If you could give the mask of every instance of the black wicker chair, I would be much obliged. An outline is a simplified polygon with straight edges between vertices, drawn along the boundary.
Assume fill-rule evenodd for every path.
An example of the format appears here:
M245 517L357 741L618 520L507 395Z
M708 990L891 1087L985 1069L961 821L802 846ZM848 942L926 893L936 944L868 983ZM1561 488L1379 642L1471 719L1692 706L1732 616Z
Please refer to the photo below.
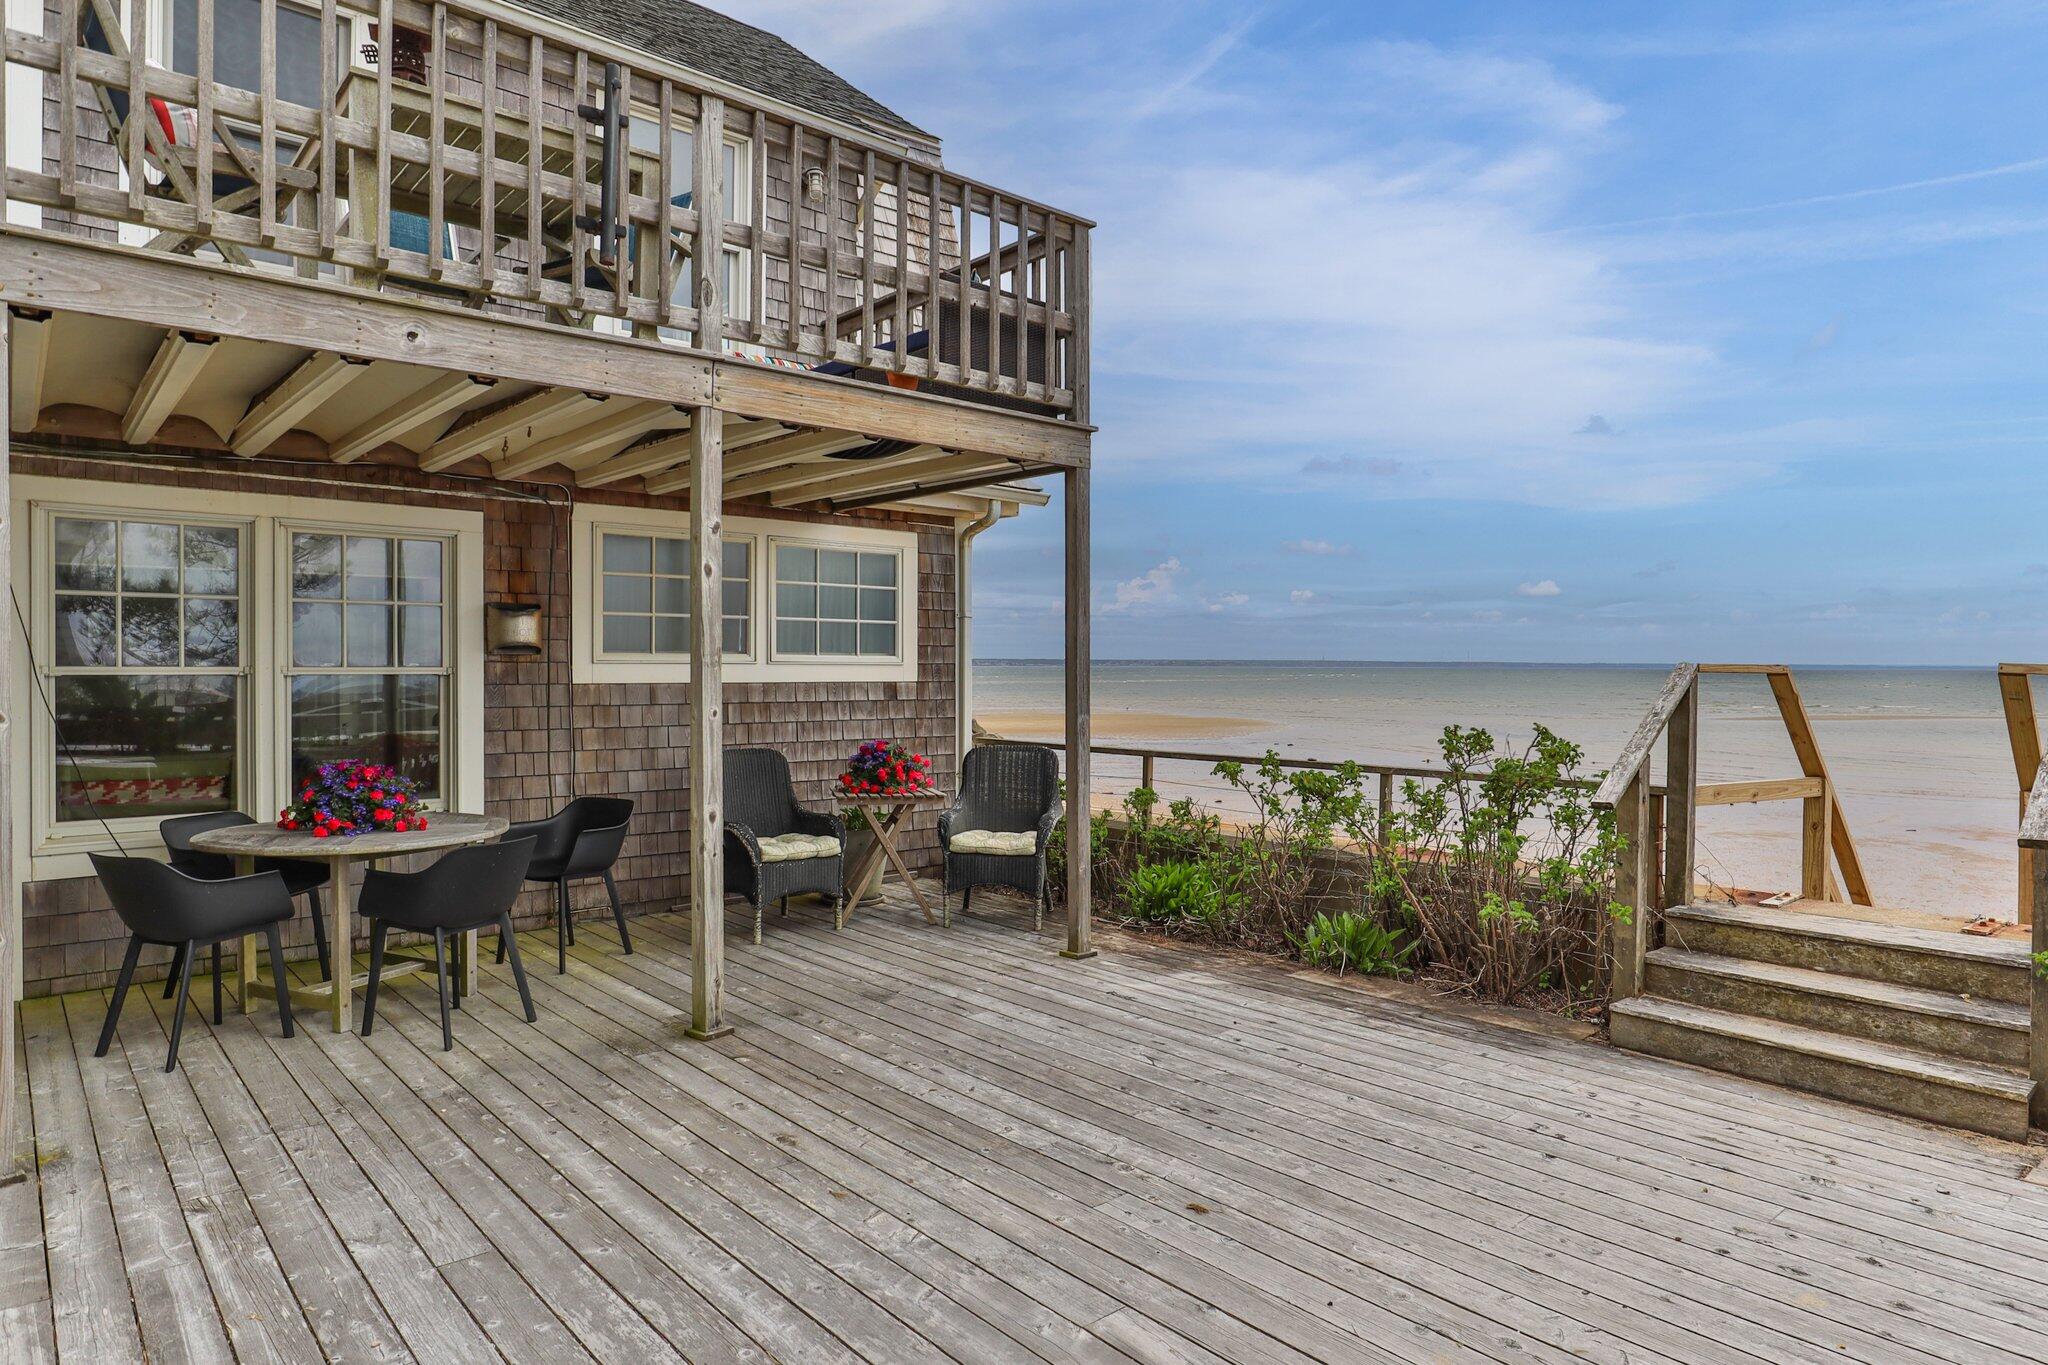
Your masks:
M556 889L558 944L558 974L566 973L566 949L575 942L568 887L572 881L602 878L625 955L634 950L612 873L627 833L635 802L627 798L578 797L554 815L540 820L512 823L503 840L534 839L534 854L524 880L552 884ZM496 961L506 961L506 942L501 938Z
M202 946L212 949L214 1023L223 1020L221 944L251 933L263 933L267 939L283 1036L293 1037L294 1029L279 926L292 917L292 902L282 875L274 870L225 879L199 878L152 859L91 854L93 867L130 936L94 1056L106 1056L143 945L176 946L175 1003L165 1071L175 1070L188 1003L193 954Z
M194 878L205 880L227 880L237 875L233 859L225 855L197 850L190 842L195 835L219 829L256 824L253 818L241 812L218 812L168 818L159 823L159 833L168 853L170 865ZM255 860L255 871L277 871L283 876L289 896L307 898L322 981L332 980L328 928L323 912L320 891L331 880L328 865L316 861L264 858ZM165 987L165 999L170 997L182 960L174 955Z
M452 1050L451 1008L460 1009L460 997L450 991L447 952L449 935L495 926L508 956L527 1022L537 1020L509 914L534 856L536 839L529 837L451 851L421 872L398 873L374 869L366 872L357 907L371 929L370 964L361 1033L370 1036L375 1021L387 935L390 929L433 934L443 1051Z
M973 887L993 885L1012 887L1034 896L1034 928L1042 927L1047 891L1047 845L1062 816L1057 757L1052 749L1036 745L998 744L976 747L967 754L954 807L939 817L939 838L945 852L945 889L948 906L955 890L962 895L961 909L966 914ZM954 837L972 832L1034 835L1030 852L998 853L953 850Z
M754 942L761 942L763 906L773 899L786 914L788 896L816 892L837 904L843 885L846 828L836 812L808 810L797 803L787 760L779 751L767 748L738 748L724 752L725 848L725 891L744 895L755 911ZM835 839L839 851L828 855L776 860L765 857L761 841L794 834Z

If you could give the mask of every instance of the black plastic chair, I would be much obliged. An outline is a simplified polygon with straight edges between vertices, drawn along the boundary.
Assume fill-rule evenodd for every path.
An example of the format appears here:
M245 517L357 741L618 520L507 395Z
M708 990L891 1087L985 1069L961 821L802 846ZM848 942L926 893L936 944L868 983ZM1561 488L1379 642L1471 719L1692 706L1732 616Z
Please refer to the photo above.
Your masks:
M1022 744L997 744L977 746L967 754L955 806L940 816L938 830L944 857L946 897L959 890L963 915L968 910L973 887L999 884L1022 891L1034 897L1034 928L1042 927L1047 895L1047 846L1063 815L1056 754L1048 747ZM993 854L952 850L953 835L971 830L1033 834L1033 850L1025 854Z
M216 830L256 824L253 818L241 812L216 812L168 818L159 823L159 832L168 853L170 865L192 877L204 880L226 880L237 875L233 859L226 855L202 851L191 846L192 836ZM319 892L331 880L328 865L316 861L262 858L255 861L255 871L278 871L283 877L290 897L307 897L322 981L332 980L328 930ZM174 955L164 994L168 999L181 961Z
M443 1048L452 1051L451 1000L447 955L448 935L496 926L510 961L527 1022L537 1021L509 915L533 856L535 841L531 837L452 851L421 872L401 873L373 869L365 873L356 908L371 928L370 962L361 1034L369 1037L375 1021L387 935L390 929L433 934ZM458 995L452 1007L461 1008Z
M176 1008L170 1032L165 1072L175 1070L189 995L192 955L199 947L212 947L214 1023L223 1022L221 944L254 932L266 934L283 1036L293 1037L294 1029L279 926L292 917L292 904L282 876L274 870L225 879L199 879L153 859L93 854L90 859L130 937L94 1056L107 1055L142 947L147 944L179 948L175 978Z
M634 951L612 873L626 836L635 802L627 798L578 797L550 818L511 823L504 840L534 839L534 856L524 880L552 884L556 889L558 944L558 974L566 972L566 949L574 943L569 891L570 882L602 877L625 954ZM496 961L504 962L507 947L501 938Z
M754 911L754 943L761 942L764 903L774 899L786 915L789 895L815 893L836 901L843 892L846 827L836 812L810 810L797 803L787 758L775 748L731 748L724 752L724 786L725 892L744 894ZM760 840L792 833L834 838L840 847L830 856L770 861L764 859Z

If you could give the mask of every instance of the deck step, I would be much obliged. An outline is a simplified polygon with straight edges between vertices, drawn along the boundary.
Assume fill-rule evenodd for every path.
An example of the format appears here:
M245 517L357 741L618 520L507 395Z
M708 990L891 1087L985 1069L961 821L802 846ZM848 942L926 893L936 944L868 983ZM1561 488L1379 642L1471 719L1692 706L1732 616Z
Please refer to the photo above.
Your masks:
M1617 1046L2015 1141L2026 1140L2030 1082L2022 1072L1778 1021L1654 997L1640 997L1615 1002L1610 1011L1610 1035Z
M1683 950L1853 976L1927 990L2018 1004L2029 1001L2029 956L2025 942L1994 939L1840 917L1754 907L1692 905L1664 911L1666 944Z
M2022 1068L2028 1066L2030 1017L2027 1006L1831 972L1665 947L1647 955L1646 994L1682 1003L1755 1016L1995 1066Z

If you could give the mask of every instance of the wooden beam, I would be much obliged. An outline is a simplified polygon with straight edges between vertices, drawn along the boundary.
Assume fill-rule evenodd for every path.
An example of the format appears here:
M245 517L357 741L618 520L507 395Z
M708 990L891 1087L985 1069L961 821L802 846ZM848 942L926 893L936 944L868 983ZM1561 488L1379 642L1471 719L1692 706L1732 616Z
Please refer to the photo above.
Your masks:
M799 487L837 479L859 471L864 466L858 461L836 460L821 455L792 463L786 462L776 467L759 469L754 473L726 480L725 496L728 500L755 497L782 489ZM843 448L850 449L867 442L856 441Z
M1079 960L1096 955L1092 945L1091 732L1091 544L1090 471L1084 466L1067 469L1064 482L1065 696L1067 872L1066 901L1066 943L1061 956Z
M1612 999L1627 999L1642 993L1650 928L1650 884L1654 879L1649 783L1639 767L1613 802L1616 831L1622 846L1615 877L1615 901L1628 909L1626 918L1615 922L1614 949L1610 988Z
M419 468L430 473L445 469L472 457L488 454L495 445L532 438L535 429L568 413L604 400L602 396L571 388L549 388L522 397L492 410L466 414L424 453ZM509 448L499 454L510 454Z
M338 463L352 462L376 448L468 402L498 383L496 379L463 373L449 373L441 375L334 442L330 448L330 458Z
M132 397L123 419L122 434L124 441L136 444L152 441L163 424L174 411L211 356L217 338L176 330L167 333Z
M499 478L516 478L553 464L571 464L596 452L604 453L657 428L681 426L689 421L686 410L673 403L624 401L614 399L602 404L593 420L536 443L493 463L494 471Z
M1692 901L1696 852L1698 757L1699 681L1696 672L1667 728L1666 793L1664 804L1662 903L1666 906L1683 906Z
M776 421L741 418L725 413L723 425L722 442L728 456L737 450L764 443L787 433L788 428Z
M2042 759L2042 749L2031 689L2031 676L2048 670L2048 666L2000 664L1998 678L2009 743L2015 763L2019 793L2019 819L2024 822ZM2036 877L2034 865L2039 853L2034 849L2023 846L2018 849L2017 922L2027 926L2034 922Z
M235 454L246 457L260 454L307 416L341 392L350 382L369 371L369 361L330 352L319 352L308 358L245 412L230 435L229 446Z
M1745 780L1699 785L1697 805L1716 806L1766 803L1814 798L1824 794L1824 783L1819 778L1800 777L1784 779Z
M1026 477L1059 472L1057 468L1030 469L1009 465L1006 472L992 477L985 472L954 479L936 482L921 481L910 486L885 490L854 497L834 497L825 504L831 511L842 512L914 500L926 509L946 505L942 500L948 495L987 489L1015 477ZM1001 498L991 498L990 502L1001 502ZM981 511L985 504L972 510Z
M441 301L370 292L337 282L268 276L212 262L95 242L53 231L10 226L0 237L0 301L33 308L69 311L300 347L402 361L513 381L674 403L712 402L724 411L799 427L828 428L1069 466L1087 462L1091 429L1082 424L645 341L478 312Z
M1845 889L1851 902L1867 906L1873 904L1859 854L1844 818L1837 789L1833 784L1798 689L1789 669L1781 665L1758 668L1767 678L1803 773L1827 782L1826 818L1822 823Z
M853 465L840 472L828 468L794 486L777 490L771 499L776 506L789 506L838 497L848 498L885 489L907 487L921 480L935 481L987 470L993 480L1015 471L1015 462L976 454L964 455L932 448L920 448L897 455Z
M692 415L690 526L693 567L691 584L690 671L686 688L690 712L690 902L692 983L690 1037L701 1039L717 1038L733 1031L724 1018L723 723L722 702L722 424L716 409L699 406Z
M610 458L577 474L576 481L579 487L597 487L666 470L689 460L694 448L694 430L690 430L657 437L628 447Z
M726 478L730 480L776 467L820 458L836 452L869 443L867 437L844 432L810 432L793 433L756 444L737 454L729 454L724 462ZM648 492L659 494L687 490L688 475L680 475L673 479L650 482Z
M16 307L11 310L11 364L9 390L9 418L11 430L31 431L40 419L49 352L56 324L56 315L45 310Z

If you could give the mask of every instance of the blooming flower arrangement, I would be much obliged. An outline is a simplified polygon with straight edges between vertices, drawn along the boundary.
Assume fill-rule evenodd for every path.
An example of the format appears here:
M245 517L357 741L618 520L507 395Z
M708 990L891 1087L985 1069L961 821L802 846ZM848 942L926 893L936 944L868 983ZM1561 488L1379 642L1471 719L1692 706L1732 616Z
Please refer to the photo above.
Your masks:
M933 789L934 783L928 761L924 755L912 752L905 746L879 739L865 742L858 749L840 779L841 795L846 796L915 794Z
M342 837L369 832L423 830L429 826L426 812L418 797L416 783L389 766L372 764L355 759L322 764L300 787L295 801L279 812L278 828L309 831L315 838Z

